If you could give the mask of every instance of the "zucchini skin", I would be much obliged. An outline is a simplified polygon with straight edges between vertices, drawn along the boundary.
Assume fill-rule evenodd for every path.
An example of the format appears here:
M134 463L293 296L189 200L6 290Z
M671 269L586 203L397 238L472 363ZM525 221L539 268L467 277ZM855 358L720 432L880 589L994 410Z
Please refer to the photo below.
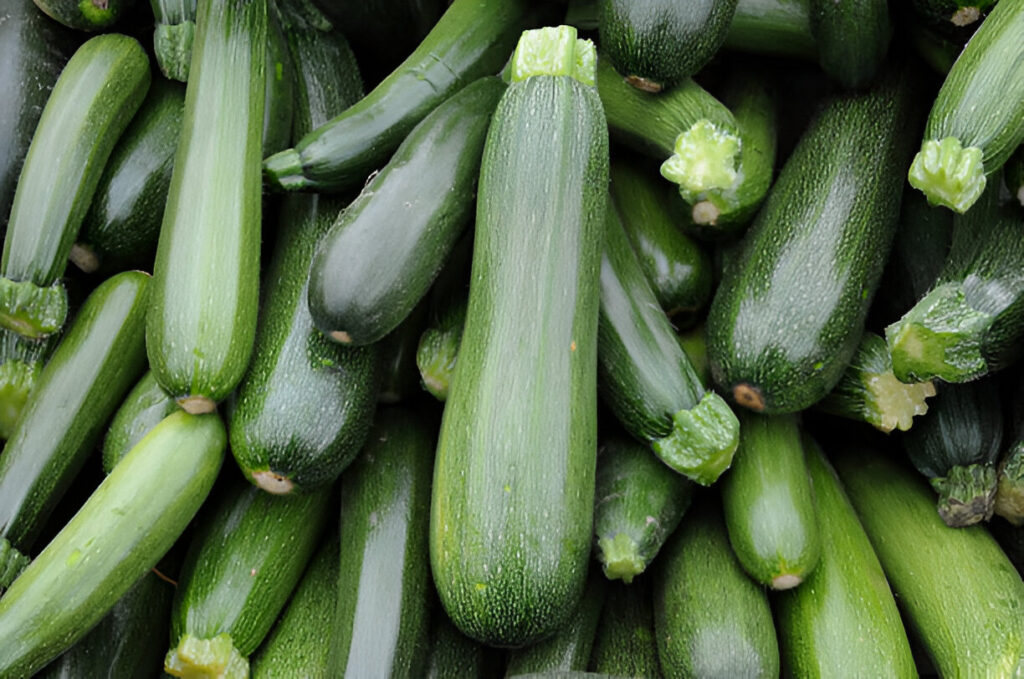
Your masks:
M155 426L178 408L177 403L158 385L151 371L147 371L135 385L122 402L110 423L103 441L102 464L104 472L109 474L119 461Z
M811 59L815 58L818 50L810 28L808 0L738 0L734 15L725 38L724 47L730 50Z
M737 259L725 271L709 311L707 325L709 358L714 382L739 404L770 415L804 410L825 396L841 377L858 344L873 293L879 281L885 258L894 236L900 197L900 169L908 152L905 127L913 125L911 83L905 68L866 94L842 95L832 100L804 135L788 160L745 239Z
M84 635L140 577L152 568L183 532L209 492L220 469L226 445L226 432L217 415L194 416L178 411L167 418L142 440L97 488L74 517L24 571L0 601L0 675L15 677L29 676ZM45 617L38 614L40 609L50 611ZM81 551L84 544L90 545L86 554Z
M886 0L855 0L837 3L826 0L809 0L809 14L811 31L817 43L819 62L826 73L847 88L858 88L869 84L878 71L885 57L893 31Z
M336 587L337 597L327 676L412 676L428 645L429 608L432 599L428 555L428 527L434 429L427 420L409 409L390 408L379 411L364 451L341 481L339 578Z
M446 401L450 389L462 336L468 301L468 289L459 295L447 300L441 300L442 307L434 314L420 338L416 352L416 361L424 389L440 401Z
M485 147L479 183L471 289L459 359L445 411L435 464L430 528L431 564L440 599L456 626L467 635L490 645L521 646L548 636L568 617L582 593L591 540L596 454L596 373L600 251L608 182L607 126L596 91L568 76L535 76L509 86L495 110ZM522 360L537 368L522 371Z
M195 34L196 0L149 0L155 18L153 43L154 52L158 67L165 78L187 83Z
M499 660L495 653L465 636L452 624L447 615L441 607L436 607L431 624L431 639L430 652L426 664L425 679L484 679L495 675L495 660Z
M876 448L874 443L849 444L831 458L872 544L895 596L900 600L902 610L941 676L1012 676L1021 671L1024 654L1024 630L1019 619L1024 602L1024 585L1019 574L988 532L980 526L952 529L946 526L934 510L934 493L913 472Z
M651 587L648 579L642 578L628 585L614 582L609 583L593 646L589 669L599 674L657 679L661 677L655 637Z
M506 87L499 77L489 76L466 86L423 119L404 140L386 166L372 179L321 240L309 271L308 307L318 328L338 343L359 346L374 343L396 328L428 291L460 234L472 217L476 184L484 144L492 113Z
M774 600L783 663L795 677L835 677L854 666L866 676L915 678L917 674L909 643L892 594L878 559L836 474L816 443L805 436L804 443L808 471L814 488L814 508L820 519L822 549L819 563L801 586L780 595Z
M268 4L266 63L264 73L266 80L265 85L264 114L262 140L262 155L265 157L288 147L291 142L295 95L293 91L296 78L288 43L281 26L281 17L276 0L267 0Z
M427 315L427 301L421 301L399 326L378 343L378 365L379 383L377 398L379 404L395 404L411 398L421 393L416 362L418 343L426 325Z
M224 7L210 0L199 0L193 60L186 96L184 117L154 264L152 308L147 315L147 351L151 368L161 386L180 403L196 412L208 411L234 389L248 365L255 336L259 285L261 198L259 163L264 102L264 77L267 22L266 0L232 0Z
M129 9L134 5L135 0L34 0L36 6L45 14L63 25L73 29L85 31L99 31L111 27Z
M51 511L69 486L100 438L110 417L144 369L144 319L147 308L149 276L141 272L125 272L109 279L92 293L43 371L0 458L0 543L27 555ZM9 585L10 579L0 580L0 588ZM0 573L4 572L8 563L0 563Z

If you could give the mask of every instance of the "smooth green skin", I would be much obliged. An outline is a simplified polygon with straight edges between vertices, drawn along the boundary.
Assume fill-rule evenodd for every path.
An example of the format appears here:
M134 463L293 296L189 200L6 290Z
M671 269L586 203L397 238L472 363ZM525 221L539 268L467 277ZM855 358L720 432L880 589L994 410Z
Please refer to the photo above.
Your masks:
M804 437L807 469L814 487L814 506L821 528L821 558L816 568L800 586L777 596L774 601L782 659L788 676L803 677L836 677L857 668L857 676L915 678L917 673L904 627L881 565L862 526L833 469L816 444Z
M0 537L27 555L44 523L99 441L110 418L145 368L144 319L148 306L149 275L139 272L126 272L110 278L91 294L52 357L46 365L22 412L19 422L0 455Z
M33 0L38 9L56 21L70 28L85 31L99 31L110 27L117 22L121 15L134 5L135 0Z
M941 676L1013 676L1024 670L1024 626L1021 622L1021 612L1024 608L1024 581L986 529L978 526L953 529L946 526L935 511L934 493L911 469L896 462L891 453L882 453L868 444L853 444L831 459L872 544L895 596L900 599L902 611Z
M766 595L763 589L745 574L730 547L715 496L705 496L700 505L694 508L666 546L653 580L655 627L660 663L666 677L698 676L703 677L774 677L779 676L779 655L775 631Z
M730 472L723 478L722 503L730 544L744 570L757 581L774 589L787 589L797 586L816 568L821 552L821 539L797 419L793 416L764 416L745 412L740 414L741 441Z
M479 78L498 72L510 55L521 32L536 20L527 0L456 0L412 54L363 99L302 138L295 146L266 160L264 164L267 182L272 188L289 190L340 191L362 183L372 171L381 167L408 134L426 115L456 92Z
M519 646L546 637L567 619L582 594L591 544L597 428L596 377L600 252L607 196L608 166L607 129L597 92L568 77L538 76L510 85L493 116L481 166L469 307L457 367L445 409L434 472L430 535L432 572L443 605L461 632L490 645Z
M262 155L265 157L287 148L292 140L294 105L296 97L294 90L296 78L294 66L286 37L280 22L277 18L279 12L271 11L268 6L267 40L265 76L266 80L262 142Z
M847 0L839 4L831 0L808 0L810 27L818 48L818 60L823 70L845 88L858 88L868 85L879 70L886 55L893 30L886 0Z
M606 579L592 567L582 598L569 620L552 636L535 644L509 652L506 673L507 677L534 672L567 671L581 671L587 668L605 598Z
M606 441L599 452L596 482L594 517L595 553L608 579L622 579L626 584L644 572L683 517L691 502L694 484L661 462L646 445L627 438L618 438Z
M308 307L319 330L345 345L363 346L377 341L395 329L427 292L461 233L472 219L477 176L491 115L506 87L499 77L490 76L468 85L424 118L402 143L387 165L374 177L322 238L309 271Z
M319 548L307 568L282 614L264 642L251 658L251 675L253 679L328 679L327 666L336 599L336 584L338 580L338 540L333 537Z
M421 392L416 361L418 342L425 328L427 319L427 305L425 301L415 307L406 319L393 331L378 343L378 365L379 387L377 393L378 404L395 404L410 398Z
M622 160L617 159L611 165L611 194L622 222L644 274L662 309L677 323L695 318L708 302L712 291L712 269L709 255L679 228L688 221L684 206L673 187L661 180L655 169L634 159Z
M72 249L72 261L88 272L90 263L106 272L133 268L147 270L151 269L171 178L174 156L181 130L185 93L183 86L158 78L153 84L145 101L111 153L82 224L76 243L77 250L84 248L96 259L80 261Z
M434 427L414 411L391 407L378 412L367 446L341 482L340 556L335 615L327 676L410 676L419 667L428 643L431 594L428 554L428 528Z
M609 583L594 641L589 668L598 673L650 679L659 679L661 675L656 645L650 583L648 578L642 578L631 584Z
M659 91L695 74L712 58L724 41L736 8L737 0L696 0L684 3L667 0L600 0L598 4L598 26L601 45L619 72L631 79L645 81L634 85L647 91Z
M158 385L151 371L147 371L123 400L108 427L103 442L103 471L109 474L116 465L141 439L167 416L178 409L177 403Z
M15 281L29 281L43 287L53 285L64 273L68 254L83 220L112 149L145 97L150 83L149 60L139 43L132 38L117 34L106 34L90 39L77 50L62 72L44 108L27 154L15 194L4 245L0 270L5 278Z
M737 51L814 59L817 52L817 46L810 29L808 0L738 0L733 18L729 26L724 43L725 48Z
M431 623L432 637L429 656L426 662L425 679L484 679L492 675L487 672L494 669L488 666L489 651L483 646L465 636L452 624L447 615L441 607L436 607Z
M330 494L328 490L288 497L275 496L233 478L232 483L204 513L189 547L175 593L171 615L171 650L175 648L185 634L204 641L228 633L235 650L245 658L253 653L266 636L311 559L328 519Z
M240 382L249 361L255 336L259 290L261 191L259 160L263 119L265 50L267 39L266 0L225 7L210 0L199 0L197 30L183 123L154 264L152 307L147 316L147 349L150 365L160 385L180 402L191 397L219 402Z
M161 72L166 78L183 82L187 82L195 33L196 0L149 0L155 20L154 35L154 53Z
M895 232L900 195L903 160L908 155L905 128L912 120L909 76L896 72L888 81L866 93L840 96L831 101L803 136L789 158L743 242L738 258L726 269L708 314L707 331L710 364L715 383L741 405L772 415L802 410L824 397L838 381L856 349L871 300Z
M307 492L331 484L351 462L365 442L376 407L378 347L345 347L332 342L316 329L306 304L309 265L320 241L345 206L343 202L316 195L287 196L280 210L275 250L264 280L266 290L252 361L230 404L229 425L232 452L245 478L272 493ZM315 408L294 408L298 402L317 404Z
M16 677L29 676L88 632L146 572L152 569L183 532L207 496L220 469L228 437L217 415L194 416L176 411L148 434L98 487L75 516L25 570L0 601L0 675Z

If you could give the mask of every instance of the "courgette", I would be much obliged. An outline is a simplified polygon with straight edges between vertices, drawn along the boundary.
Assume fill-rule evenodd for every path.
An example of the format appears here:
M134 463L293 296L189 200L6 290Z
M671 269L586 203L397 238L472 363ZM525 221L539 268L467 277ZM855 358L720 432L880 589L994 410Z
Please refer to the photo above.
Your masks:
M997 486L993 509L994 513L999 515L1016 526L1024 525L1024 438L1018 428L1018 435L1004 453L998 467Z
M831 77L847 88L863 87L871 82L884 61L893 31L886 0L850 0L840 3L828 0L809 0L809 14L811 31L817 43L819 62L823 70Z
M109 28L118 21L121 16L134 5L135 0L34 0L36 6L44 13L56 21L70 28L86 31L98 31Z
M124 456L151 430L177 408L177 404L163 390L156 381L151 372L147 371L126 396L111 421L103 440L102 465L105 473L109 473Z
M597 673L646 679L657 679L661 677L655 637L651 590L648 578L641 578L628 585L614 582L609 583L593 646L589 669Z
M416 361L424 388L438 400L446 401L456 363L465 321L469 292L464 290L462 294L441 302L444 306L438 309L420 338L416 353Z
M430 624L431 632L430 652L426 662L425 679L484 679L498 675L493 660L503 660L491 650L465 636L452 624L444 610L440 606L434 608L434 616Z
M150 0L155 21L153 43L157 64L165 78L182 82L187 82L195 34L196 0Z
M377 343L378 351L378 368L379 382L377 397L379 403L394 404L413 397L421 392L416 357L419 339L425 328L427 317L427 302L422 300L398 327Z
M267 35L264 102L263 114L262 153L264 157L288 147L292 137L292 121L295 97L293 90L296 78L288 44L281 25L281 16L277 8L277 0L268 0Z
M53 334L41 341L28 340L17 333L0 327L0 399L0 439L8 439L12 434L27 401L38 380L39 375L45 363L49 360L61 337L60 333Z
M810 28L808 0L738 0L734 15L725 38L724 47L730 50L808 59L814 59L818 50Z

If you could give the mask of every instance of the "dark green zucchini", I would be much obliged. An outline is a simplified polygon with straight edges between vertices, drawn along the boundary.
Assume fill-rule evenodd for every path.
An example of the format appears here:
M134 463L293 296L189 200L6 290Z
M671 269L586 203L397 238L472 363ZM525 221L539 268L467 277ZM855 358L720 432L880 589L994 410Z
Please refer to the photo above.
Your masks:
M43 524L98 442L110 417L145 367L144 326L149 275L139 272L126 272L109 279L92 293L38 379L15 429L0 455L0 554L0 589L7 587L25 561Z
M729 407L718 394L705 390L646 281L618 217L616 206L609 199L600 277L600 305L598 327L598 385L602 398L631 435L649 444L657 456L672 469L703 485L710 485L728 468L739 441L739 423Z
M190 543L174 598L171 619L171 647L165 658L164 670L173 676L190 677L214 676L231 679L248 677L248 656L254 652L268 633L310 560L327 520L330 503L327 489L303 495L279 497L232 478L231 484L200 520L197 532ZM200 10L200 32L203 14Z
M110 423L103 442L102 461L104 472L109 473L124 456L154 427L177 408L177 404L159 385L151 372L147 371L124 399Z
M731 50L809 59L815 58L818 49L810 28L808 0L738 0L734 15L725 38L724 47Z
M223 425L215 414L196 416L177 411L164 420L132 450L91 495L82 508L33 561L0 600L0 677L28 677L86 634L140 578L144 576L174 544L206 498L221 467L227 439Z
M621 579L628 584L645 571L679 523L690 504L694 487L686 478L670 469L653 455L647 446L627 438L613 438L603 443L598 456L594 516L595 552L607 579Z
M293 148L277 153L264 161L265 178L272 188L287 190L339 191L361 184L371 172L380 167L416 124L455 92L477 79L497 72L505 62L520 32L536 19L527 0L456 0L412 54L362 100L303 137Z
M405 320L394 330L378 343L378 384L377 399L380 404L395 404L421 393L416 357L419 339L422 335L427 321L427 303L424 301L415 307Z
M70 260L85 272L126 270L131 268L151 270L171 176L174 156L181 130L185 93L184 87L158 77L151 88L139 111L113 150L104 170L75 243L69 254Z
M833 0L809 0L809 14L811 31L817 43L819 62L823 70L831 77L847 88L859 88L868 85L874 78L885 58L893 31L887 0L848 0L838 3Z
M153 44L157 65L165 78L182 82L187 82L188 78L195 32L196 0L150 0L155 21Z
M432 596L428 552L428 523L435 430L423 416L406 409L390 408L379 411L366 447L341 482L339 578L336 585L336 605L327 676L411 676L421 668L427 649Z
M892 594L871 544L834 471L815 442L805 435L803 440L808 472L814 488L814 506L821 532L821 557L817 566L800 587L782 594L774 600L782 659L789 675L801 677L839 677L855 667L861 676L904 678L916 678L917 674L909 643Z
M70 28L85 31L100 31L112 27L126 11L134 5L135 0L34 0L36 6L44 13L56 21Z
M267 0L268 6L266 59L265 74L266 82L263 115L262 152L263 158L288 147L292 139L292 121L296 96L293 91L296 78L288 43L281 25L282 19L277 7L279 0Z
M468 299L468 291L451 299L438 312L435 321L430 321L420 338L416 353L416 361L424 388L438 400L445 401L448 395L456 363L465 321Z
M592 535L597 424L596 375L600 253L608 177L607 126L593 82L595 54L591 43L576 39L575 29L566 26L525 32L512 59L513 80L495 110L481 164L470 296L458 365L446 405L436 460L431 511L431 565L441 601L456 626L466 635L491 645L520 646L548 636L566 620L582 594Z
M431 634L430 652L426 662L426 669L423 679L486 679L497 674L493 660L497 659L494 652L462 634L452 623L442 608L437 606L430 624Z
M884 82L867 93L838 96L828 104L794 149L745 239L736 261L726 268L709 312L707 324L709 357L715 383L741 406L771 414L802 410L821 399L835 386L856 350L868 309L894 235L900 198L902 161L909 155L908 128L913 129L913 75L909 69L894 64Z
M711 379L707 356L705 325L701 324L677 335L679 342L705 389L711 389Z
M598 673L646 679L660 679L661 675L655 638L651 591L648 579L642 578L628 585L614 582L609 583L593 646L589 669Z
M697 73L716 53L724 41L737 4L737 0L695 0L688 2L676 2L672 0L598 0L600 45L617 69L632 86L647 92L657 93Z
M338 343L359 346L376 342L396 328L428 291L453 246L472 216L481 155L492 113L506 87L499 77L489 76L463 88L420 122L397 150L389 163L372 179L321 240L309 272L309 309L318 328Z
M60 280L66 266L69 252L114 145L145 97L150 81L148 58L138 42L124 35L108 34L91 38L76 51L62 72L45 106L28 151L14 197L0 265L0 325L31 339L40 339L61 329L67 314L67 294Z
M264 114L267 19L266 0L219 2L198 0L197 31L183 122L155 259L152 306L147 316L147 350L151 367L160 385L189 412L209 412L237 386L249 362L255 337L258 304L261 210L259 163Z

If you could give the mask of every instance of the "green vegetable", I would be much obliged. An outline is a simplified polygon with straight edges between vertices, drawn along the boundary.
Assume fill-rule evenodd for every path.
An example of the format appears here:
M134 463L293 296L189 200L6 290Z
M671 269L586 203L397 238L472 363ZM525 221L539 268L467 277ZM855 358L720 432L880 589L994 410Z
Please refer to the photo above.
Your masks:
M736 51L785 56L807 59L814 59L817 53L817 47L810 28L808 0L737 0L735 13L725 38L724 47Z
M845 87L856 88L869 84L881 67L893 32L886 0L850 0L840 3L829 0L809 0L809 14L811 31L817 43L820 63L826 73Z
M168 79L186 82L188 78L195 32L196 0L150 0L155 21L153 43L156 60L162 74Z
M649 579L642 578L628 585L614 582L609 583L592 651L590 669L599 673L648 679L661 679L654 630L654 622Z
M39 9L54 20L70 28L86 31L98 31L109 28L118 21L121 16L134 5L135 0L33 0Z

